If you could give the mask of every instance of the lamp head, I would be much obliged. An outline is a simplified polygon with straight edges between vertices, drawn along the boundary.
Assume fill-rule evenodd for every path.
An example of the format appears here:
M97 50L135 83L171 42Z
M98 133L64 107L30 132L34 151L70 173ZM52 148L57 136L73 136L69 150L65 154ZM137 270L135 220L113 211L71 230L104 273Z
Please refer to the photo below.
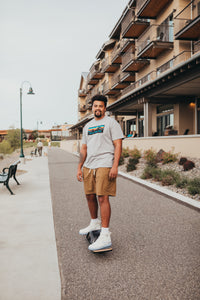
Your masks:
M28 93L26 94L30 95L34 95L35 93L33 91L32 87L30 87Z

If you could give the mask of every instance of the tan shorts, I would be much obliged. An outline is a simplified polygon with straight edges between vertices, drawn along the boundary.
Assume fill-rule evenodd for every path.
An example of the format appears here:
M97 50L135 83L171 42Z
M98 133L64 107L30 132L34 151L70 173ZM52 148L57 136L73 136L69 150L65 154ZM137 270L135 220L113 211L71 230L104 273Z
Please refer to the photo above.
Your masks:
M84 167L83 168L83 173L84 187L85 193L86 195L91 194L95 194L99 196L103 196L107 195L112 196L116 196L116 178L111 180L110 178L109 180L109 173L111 168L103 168L91 169Z

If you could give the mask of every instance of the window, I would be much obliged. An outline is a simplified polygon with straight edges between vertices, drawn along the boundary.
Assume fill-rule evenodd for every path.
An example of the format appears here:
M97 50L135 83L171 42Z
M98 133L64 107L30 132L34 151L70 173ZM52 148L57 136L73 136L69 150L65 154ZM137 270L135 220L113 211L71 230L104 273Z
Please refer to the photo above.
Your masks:
M161 105L157 107L157 132L159 136L163 136L164 134L164 132L167 126L174 126L174 118L173 105L165 104L166 105Z

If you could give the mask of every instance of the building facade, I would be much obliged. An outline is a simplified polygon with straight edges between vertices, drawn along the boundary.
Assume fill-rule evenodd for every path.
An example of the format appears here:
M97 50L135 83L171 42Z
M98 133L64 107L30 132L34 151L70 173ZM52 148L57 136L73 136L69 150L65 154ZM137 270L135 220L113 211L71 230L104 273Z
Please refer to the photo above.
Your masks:
M160 1L154 0L131 0L128 4L109 36L109 40L105 42L97 54L95 60L88 73L82 73L78 96L78 107L79 121L70 129L80 138L83 126L92 118L91 105L91 98L97 93L108 96L108 104L107 111L119 121L126 136L132 131L136 132L137 137L144 137L170 135L193 135L200 134L200 0L164 0Z

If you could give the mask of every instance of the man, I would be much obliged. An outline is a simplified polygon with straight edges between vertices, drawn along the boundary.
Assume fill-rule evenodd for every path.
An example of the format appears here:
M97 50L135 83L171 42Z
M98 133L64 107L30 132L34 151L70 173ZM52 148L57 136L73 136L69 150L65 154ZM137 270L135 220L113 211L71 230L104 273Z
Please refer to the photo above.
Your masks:
M39 154L39 156L43 156L42 155L43 144L40 139L37 145L37 149Z
M111 209L109 200L109 196L116 196L116 179L118 172L118 166L122 148L122 138L124 137L120 126L117 121L112 118L105 115L107 102L107 98L101 95L97 95L92 98L92 111L94 115L94 119L87 123L83 130L82 146L80 152L80 160L77 172L77 179L80 181L84 180L84 188L87 200L91 218L90 225L78 232L82 235L86 235L88 232L101 229L100 235L94 243L90 245L88 249L92 251L101 250L112 246L109 229L109 225L111 213ZM98 202L100 207L101 221L98 218Z

